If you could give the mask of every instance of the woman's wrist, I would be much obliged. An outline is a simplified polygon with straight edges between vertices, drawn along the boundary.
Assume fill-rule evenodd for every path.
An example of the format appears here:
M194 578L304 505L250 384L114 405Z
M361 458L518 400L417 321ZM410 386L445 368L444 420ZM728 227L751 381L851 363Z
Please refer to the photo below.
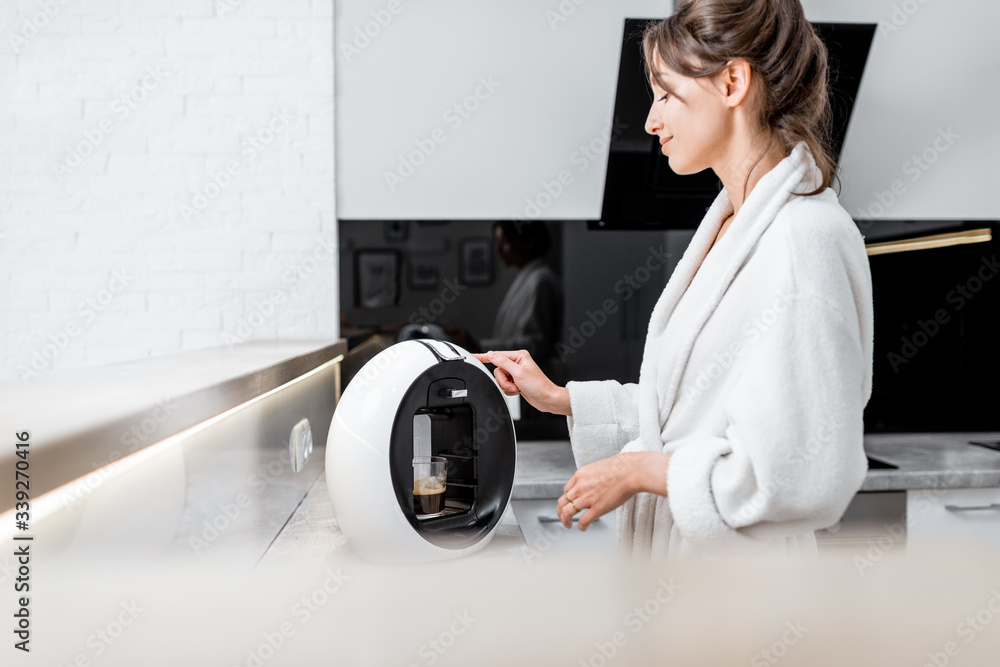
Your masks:
M645 492L663 496L667 496L668 492L666 480L670 457L670 453L656 452L636 452L619 455L630 457L632 466L629 485L633 493Z
M571 406L568 388L553 385L548 402L548 412L559 415L568 416L572 416Z

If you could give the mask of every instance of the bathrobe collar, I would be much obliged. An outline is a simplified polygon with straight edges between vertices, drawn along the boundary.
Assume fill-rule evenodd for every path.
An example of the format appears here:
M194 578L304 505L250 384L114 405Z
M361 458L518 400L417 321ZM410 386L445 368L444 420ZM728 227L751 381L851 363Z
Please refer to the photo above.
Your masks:
M681 378L695 342L704 326L759 239L794 192L802 193L814 190L820 183L820 174L806 144L800 141L787 157L761 178L749 195L723 238L712 248L713 243L724 221L734 210L727 192L724 188L709 209L669 280L653 311L648 329L640 372L640 396L639 400L641 448L650 451L664 451L660 435L676 401ZM689 326L683 327L684 336L669 343L680 350L666 386L657 387L656 369L658 352L662 348L661 337L679 301L701 266L709 280L698 296L705 299L696 309L696 316Z

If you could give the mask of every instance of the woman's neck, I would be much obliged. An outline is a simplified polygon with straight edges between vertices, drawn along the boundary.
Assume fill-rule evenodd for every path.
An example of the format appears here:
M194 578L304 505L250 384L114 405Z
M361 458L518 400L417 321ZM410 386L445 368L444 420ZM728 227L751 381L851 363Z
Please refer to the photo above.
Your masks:
M769 147L766 136L758 135L759 139L755 141L749 139L735 142L722 164L713 166L713 169L723 183L733 207L733 218L738 213L749 194L760 180L765 175L787 156L779 138L775 135Z

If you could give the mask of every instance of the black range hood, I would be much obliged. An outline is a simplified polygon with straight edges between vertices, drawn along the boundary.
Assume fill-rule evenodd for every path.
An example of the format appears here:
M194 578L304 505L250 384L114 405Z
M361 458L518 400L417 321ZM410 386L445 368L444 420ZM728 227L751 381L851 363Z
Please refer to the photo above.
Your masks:
M587 223L591 229L622 230L695 229L723 186L710 169L693 175L678 176L670 168L668 162L661 153L657 138L646 133L644 127L652 99L652 94L642 68L641 39L645 25L652 19L626 19L625 23L614 113L614 125L619 129L611 139L601 219ZM839 158L864 69L876 30L877 24L812 23L828 48L831 77L831 100L833 111L832 141L835 157Z

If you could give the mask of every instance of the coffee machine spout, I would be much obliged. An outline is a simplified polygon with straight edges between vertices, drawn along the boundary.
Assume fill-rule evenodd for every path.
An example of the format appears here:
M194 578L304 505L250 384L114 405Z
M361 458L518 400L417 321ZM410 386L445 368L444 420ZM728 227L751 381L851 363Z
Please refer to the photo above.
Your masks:
M432 456L432 428L430 415L426 414L420 414L413 417L413 459L427 458Z

